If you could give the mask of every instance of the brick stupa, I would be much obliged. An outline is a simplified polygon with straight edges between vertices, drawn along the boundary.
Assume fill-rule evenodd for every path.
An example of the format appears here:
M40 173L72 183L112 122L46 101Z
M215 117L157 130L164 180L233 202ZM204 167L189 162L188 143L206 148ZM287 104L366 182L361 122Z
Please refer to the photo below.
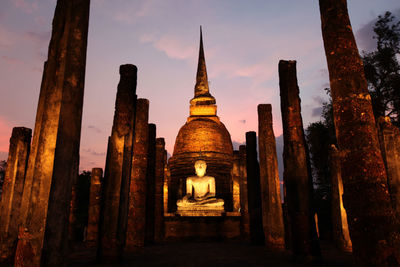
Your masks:
M225 211L232 211L232 193L231 172L233 161L233 150L231 138L228 131L217 115L217 107L215 98L210 94L203 45L202 34L200 28L200 45L196 83L194 93L194 98L190 100L190 115L185 123L180 129L176 139L173 155L169 161L169 166L171 173L171 181L169 186L168 207L169 212L174 212L176 209L176 201L184 196L186 192L186 186L185 181L187 177L195 175L194 165L195 161L201 158L207 162L207 175L215 177L216 187L216 197L225 200Z

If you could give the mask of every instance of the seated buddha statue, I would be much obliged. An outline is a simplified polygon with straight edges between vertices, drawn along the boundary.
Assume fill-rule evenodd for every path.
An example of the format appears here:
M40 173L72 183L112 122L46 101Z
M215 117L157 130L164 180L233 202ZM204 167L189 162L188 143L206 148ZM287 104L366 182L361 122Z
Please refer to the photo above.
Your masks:
M182 209L186 209L191 207L195 208L200 207L205 207L215 209L223 209L224 200L215 198L216 193L215 184L215 178L210 176L205 176L207 165L204 160L197 160L194 165L197 176L191 176L186 179L186 195L181 199L177 201L178 210Z

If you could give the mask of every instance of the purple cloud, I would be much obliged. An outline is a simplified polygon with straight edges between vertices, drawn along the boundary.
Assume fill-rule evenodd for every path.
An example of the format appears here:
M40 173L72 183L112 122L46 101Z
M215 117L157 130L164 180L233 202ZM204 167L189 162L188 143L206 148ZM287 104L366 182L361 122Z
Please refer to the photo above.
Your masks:
M316 107L318 108L313 108L312 110L312 114L310 114L314 117L320 117L323 109L322 107Z
M102 133L102 130L99 128L93 125L89 125L87 128L92 130L97 133Z
M3 60L9 64L15 65L16 64L20 64L24 62L19 59L13 57L5 56L0 57L3 59L1 60Z
M107 153L103 152L98 152L90 148L84 149L86 148L82 149L82 153L83 152L87 153L93 156L103 156Z
M16 8L17 8L28 14L32 13L38 9L38 1L36 0L32 1L26 0L12 0L12 2Z
M361 28L356 31L356 37L359 50L362 51L370 52L376 50L376 46L377 44L376 39L372 38L375 34L373 30L374 27L376 22L377 22L377 18L376 18L372 20L363 25ZM400 9L391 12L395 17L397 22L398 21L400 20Z

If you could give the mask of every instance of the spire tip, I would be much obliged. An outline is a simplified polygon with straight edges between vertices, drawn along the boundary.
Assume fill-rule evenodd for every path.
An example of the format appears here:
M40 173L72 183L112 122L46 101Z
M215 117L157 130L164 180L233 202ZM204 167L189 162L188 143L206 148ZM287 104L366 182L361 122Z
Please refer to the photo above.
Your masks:
M196 80L195 92L195 96L204 95L205 95L209 94L209 90L207 74L206 67L204 52L203 45L202 31L202 27L200 24L200 40L199 53L198 66Z

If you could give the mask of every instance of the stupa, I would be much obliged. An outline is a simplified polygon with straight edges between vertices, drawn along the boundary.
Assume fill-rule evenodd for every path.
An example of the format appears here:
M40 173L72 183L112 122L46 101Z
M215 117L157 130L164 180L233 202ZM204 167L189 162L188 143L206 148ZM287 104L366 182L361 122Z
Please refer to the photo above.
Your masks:
M233 159L233 150L231 138L228 131L217 115L217 107L215 98L210 94L204 53L203 44L202 32L200 27L200 44L196 82L194 90L194 98L190 100L190 115L187 119L186 123L180 129L176 139L173 154L169 161L169 166L171 174L171 178L168 191L168 211L173 212L177 210L176 202L186 194L186 178L195 175L194 165L197 160L201 159L205 161L207 165L207 175L215 177L216 197L225 201L225 211L232 211L233 195L233 190L231 174Z

